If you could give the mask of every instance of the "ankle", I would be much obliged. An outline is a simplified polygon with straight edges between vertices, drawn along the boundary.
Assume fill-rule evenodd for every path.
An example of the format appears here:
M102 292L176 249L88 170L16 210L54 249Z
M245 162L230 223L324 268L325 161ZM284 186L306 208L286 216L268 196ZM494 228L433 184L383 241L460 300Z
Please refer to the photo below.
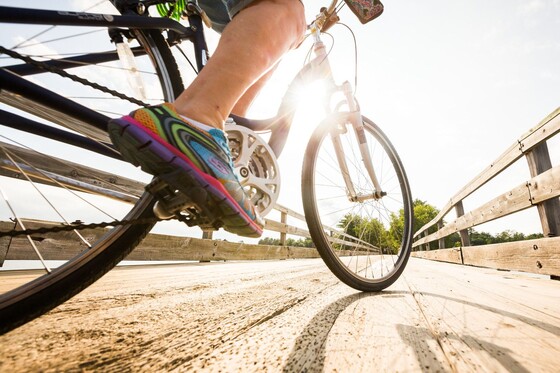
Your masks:
M181 116L191 123L196 125L201 128L207 127L220 129L224 131L224 124L225 120L209 115L201 114L207 111L203 109L196 110L191 110L190 107L187 107L173 103L176 112Z

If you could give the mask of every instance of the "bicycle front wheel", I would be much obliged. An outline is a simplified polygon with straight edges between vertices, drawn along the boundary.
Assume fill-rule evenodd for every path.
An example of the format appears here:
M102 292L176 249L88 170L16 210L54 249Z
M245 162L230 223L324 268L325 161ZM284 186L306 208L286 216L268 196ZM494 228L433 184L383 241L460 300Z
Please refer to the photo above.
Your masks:
M346 124L343 119L327 120L314 131L306 150L302 178L302 190L304 210L311 237L328 268L345 284L362 291L381 291L398 279L405 267L411 252L413 216L411 193L403 165L394 148L384 133L371 121L363 116L364 136L357 136L350 124ZM365 140L380 187L383 197L375 196L376 191L363 163L359 147ZM335 141L341 146L334 146ZM351 179L351 187L347 184Z
M29 228L51 228L57 225L84 226L89 223L108 222L123 220L147 220L136 224L113 226L103 229L87 229L58 233L40 233L12 238L0 237L0 335L47 312L87 287L124 259L153 227L153 198L142 188L152 177L115 157L107 134L54 107L46 107L31 100L21 103L21 96L11 92L9 85L3 83L0 98L4 114L2 134L0 142L0 205L2 231ZM84 85L52 73L40 72L28 80L108 117L120 117L139 107L131 98L153 104L171 101L183 90L182 80L170 49L160 32L152 30L118 30L124 39L130 38L135 66L123 66L117 56L117 48L110 41L105 28L79 33L70 27L65 43L56 42L62 37L53 37L50 50L34 39L28 42L30 51L17 45L11 50L66 68L74 75L96 83ZM25 70L18 60L2 59L3 67L13 72ZM141 74L146 97L138 92L138 80L128 84L126 75ZM24 122L29 118L35 126L14 126L16 115ZM67 30L59 25L55 30L61 34ZM87 39L83 41L67 41L80 36ZM31 35L39 30L37 26L29 31ZM116 98L110 91L123 93ZM79 143L66 140L78 137ZM80 144L87 144L87 150Z

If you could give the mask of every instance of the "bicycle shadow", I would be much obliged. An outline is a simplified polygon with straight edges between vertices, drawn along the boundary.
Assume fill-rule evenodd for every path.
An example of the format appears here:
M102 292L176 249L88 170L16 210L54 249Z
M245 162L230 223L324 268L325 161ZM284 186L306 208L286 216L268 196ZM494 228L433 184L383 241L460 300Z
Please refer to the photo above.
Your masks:
M324 370L326 357L326 341L338 317L354 303L364 298L382 296L389 298L393 297L418 294L425 296L440 298L451 302L455 302L489 312L498 313L504 316L541 329L560 337L560 327L519 314L474 302L428 292L390 291L376 293L356 293L343 297L327 306L313 317L296 340L283 369L284 372ZM442 355L441 347L434 349L439 343L438 336L435 336L433 331L423 326L414 326L397 323L393 325L403 345L412 348L421 371L448 371L453 369ZM454 335L446 335L447 340L455 340L470 346L476 346L473 349L492 353L492 358L503 367L521 372L529 372L516 358L514 352L506 348L468 334ZM352 356L345 356L346 360L352 361ZM395 348L405 348L396 345Z
M306 326L303 331L298 337L283 369L284 372L297 372L308 371L310 363L317 365L322 368L326 357L325 343L334 324L341 313L358 300L368 297L400 293L408 294L407 292L399 291L392 292L387 290L386 292L370 293L355 293L344 297L330 304L314 316Z

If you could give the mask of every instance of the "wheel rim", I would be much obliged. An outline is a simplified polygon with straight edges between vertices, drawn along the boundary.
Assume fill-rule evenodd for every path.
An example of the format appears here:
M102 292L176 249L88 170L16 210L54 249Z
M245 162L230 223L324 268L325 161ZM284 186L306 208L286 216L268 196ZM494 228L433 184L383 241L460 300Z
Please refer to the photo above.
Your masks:
M77 205L66 211L44 213L48 217L55 215L64 224L74 221L76 214L83 223L152 217L153 198L143 192L143 185L152 177L123 162L109 159L80 149L55 148L60 142L25 135L11 129L3 133L4 144L0 149L12 162L11 169L19 172L29 185L24 188L21 182L4 173L0 178L3 191L8 189L9 201L13 208L1 210L2 215L20 218L28 229L44 223L32 222L24 218L34 210L29 208L30 202L24 198L31 193L23 188L29 189L37 199L54 200L70 205L74 203L63 199L61 192L79 200L94 200L95 204L87 210ZM76 236L71 243L62 245L55 234L26 236L12 239L6 238L0 239L0 258L4 267L20 260L39 262L39 258L32 248L17 248L18 240L33 242L44 260L39 266L41 270L24 272L24 276L15 280L7 277L8 271L0 271L0 312L5 316L5 311L18 302L23 303L28 298L37 298L30 310L21 314L22 321L36 316L66 299L92 282L121 260L149 230L153 223L145 223L132 226L116 227L109 232L86 230L82 237ZM146 77L145 83L152 95L148 100L149 105L173 100L175 92L183 90L177 71L168 71L165 67L170 57L169 52L161 53L158 48L167 47L160 35L147 32L137 35L149 53L136 56L138 68ZM19 154L12 152L17 147L24 149L40 148L49 150L44 163L67 162L72 159L77 163L86 163L88 168L75 168L77 176L91 177L89 184L96 184L101 190L105 184L115 183L110 194L119 190L120 197L95 194L93 189L80 189L75 185L68 187L50 179L49 175L41 171L30 177L33 183L29 183L27 172L15 166L13 160L21 165L30 163ZM92 107L92 102L97 103L99 112L112 117L124 115L138 107L134 104L125 102L104 102L112 100L105 94L81 96L68 87L69 93L65 93L55 85L58 93ZM93 77L115 89L111 84L115 83L120 92L127 91L126 84L121 81L111 82L115 72L122 79L122 69L118 62L100 65L96 71L91 66L70 69L73 74L86 76L93 81ZM67 295L64 288L48 305L41 304L41 293L75 275L79 283ZM43 86L53 87L52 77L46 75ZM109 138L101 132L95 139L103 141ZM103 173L86 174L93 168L101 169ZM2 320L2 330L6 330L5 323L18 321ZM11 229L9 222L1 227L3 231ZM115 248L113 253L106 255L102 251ZM112 47L104 45L97 48L104 51ZM87 276L77 276L80 270L87 272ZM82 44L82 51L90 47L87 42ZM87 249L86 241L92 243L92 249ZM9 247L8 253L2 252L2 247ZM46 118L32 118L43 123ZM126 179L126 183L120 184L120 179ZM53 219L34 218L41 221ZM28 168L37 168L32 163ZM106 179L99 180L99 174ZM35 207L38 212L43 208ZM24 139L31 139L25 144ZM153 37L161 38L156 41Z
M330 135L334 128L341 138L350 176L353 180L356 194L363 196L373 194L374 188L370 179L362 164L355 136L351 128L327 125L317 131L312 138L303 172L311 176L304 184L304 205L313 238L321 254L333 272L349 285L365 290L384 288L398 277L408 258L410 247L412 214L409 188L402 165L392 146L386 142L384 134L374 124L367 121L365 123L368 146L377 176L383 191L388 194L380 199L371 198L356 202L351 201L335 154ZM306 189L311 195L305 198ZM396 224L402 220L408 224Z

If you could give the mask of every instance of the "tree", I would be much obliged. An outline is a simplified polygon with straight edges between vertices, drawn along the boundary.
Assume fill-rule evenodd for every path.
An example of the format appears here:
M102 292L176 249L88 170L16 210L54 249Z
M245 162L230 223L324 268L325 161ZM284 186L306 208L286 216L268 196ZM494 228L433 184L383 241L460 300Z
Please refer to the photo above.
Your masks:
M470 241L472 246L492 244L499 243L520 241L523 240L535 239L544 237L543 234L530 234L526 236L522 233L510 230L506 230L493 236L493 235L487 232L479 232L471 228L469 232Z
M288 238L286 241L286 246L297 247L306 247L311 248L315 246L310 238L304 238L298 239ZM281 246L280 239L275 238L265 237L266 238L261 238L258 242L259 245L266 245Z
M436 217L439 212L434 206L428 204L427 202L416 199L413 203L414 218L412 230L413 233L428 223ZM399 248L402 241L402 233L404 230L404 210L401 209L398 216L393 213L391 217L390 230L390 236L393 241L392 246L395 248ZM431 227L428 232L432 233L436 231L438 227ZM432 243L430 244L434 245L437 243Z
M393 240L391 240L390 235L384 226L378 219L372 218L368 219L348 212L340 221L337 225L345 233L386 251L393 251Z

